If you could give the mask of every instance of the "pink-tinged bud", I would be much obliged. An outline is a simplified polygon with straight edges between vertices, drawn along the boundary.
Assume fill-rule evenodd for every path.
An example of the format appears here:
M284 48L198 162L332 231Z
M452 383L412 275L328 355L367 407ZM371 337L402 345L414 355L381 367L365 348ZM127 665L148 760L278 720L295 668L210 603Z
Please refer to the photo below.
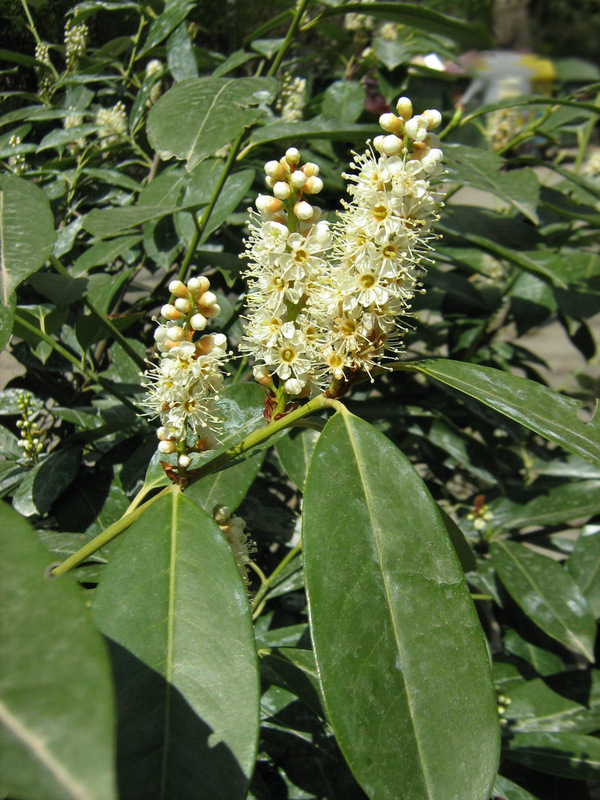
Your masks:
M182 341L185 335L183 328L179 326L173 326L168 328L167 332L167 336L170 341L176 343Z
M402 136L404 131L404 124L402 120L392 113L385 113L380 116L379 121L380 126L387 132L398 136Z
M309 220L313 215L314 211L313 207L305 201L301 201L294 205L294 213L297 218L304 221Z
M180 298L186 297L188 292L187 288L183 282L179 280L174 280L169 283L169 289L170 293Z
M181 317L180 313L174 305L170 304L165 304L161 310L161 314L165 319L173 321L173 320L177 320Z
M290 175L290 180L294 188L301 189L305 184L307 180L307 176L300 170L296 170L295 172Z
M188 288L190 292L197 295L207 291L210 287L210 283L208 279L203 276L191 278L188 282Z
M267 176L277 180L282 179L285 175L285 171L277 160L273 160L266 163L264 167L264 170Z
M426 120L428 130L432 130L436 128L441 124L442 120L442 116L440 112L436 109L428 109L423 112L421 116Z
M287 162L290 166L294 166L298 164L300 160L300 153L298 149L293 147L287 149L286 151L285 158Z
M308 194L316 194L320 192L323 188L324 184L320 177L312 176L306 180L306 182L303 191Z
M188 314L192 307L190 302L187 298L183 297L177 297L174 304L176 309L183 314Z
M282 206L282 201L269 195L258 195L255 204L258 211L262 214L274 214L281 210Z
M205 316L199 313L192 315L190 322L191 328L195 331L201 331L205 329L207 325L207 320Z
M319 175L320 171L320 167L313 162L306 162L301 170L307 177L311 177Z
M390 135L384 137L381 147L383 152L384 153L389 156L396 155L402 150L403 146L403 141L399 138L393 134L388 134Z
M413 114L413 108L411 100L405 96L399 98L397 102L396 107L398 113L405 121L411 118Z
M175 443L169 440L164 441L160 441L157 448L160 453L165 455L172 454L176 449Z

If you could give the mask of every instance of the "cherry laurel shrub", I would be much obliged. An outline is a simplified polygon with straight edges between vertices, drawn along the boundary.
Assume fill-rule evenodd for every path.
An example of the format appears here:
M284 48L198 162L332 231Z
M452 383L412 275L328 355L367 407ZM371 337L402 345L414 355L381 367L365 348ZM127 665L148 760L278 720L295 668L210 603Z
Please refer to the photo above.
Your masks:
M30 49L3 50L7 63L0 120L0 341L22 368L0 394L1 592L0 789L11 800L283 799L471 800L592 797L600 760L600 680L594 667L596 620L600 612L600 428L594 413L596 344L588 320L598 313L598 233L600 186L593 147L597 87L556 85L554 96L532 95L479 108L455 102L467 84L454 69L436 76L429 53L454 61L468 48L490 49L489 34L476 24L407 3L278 2L269 10L241 1L218 10L204 3L85 0L66 14L61 41L52 42L42 4L23 1L19 12ZM524 337L546 322L565 333L579 365L557 393L553 375Z

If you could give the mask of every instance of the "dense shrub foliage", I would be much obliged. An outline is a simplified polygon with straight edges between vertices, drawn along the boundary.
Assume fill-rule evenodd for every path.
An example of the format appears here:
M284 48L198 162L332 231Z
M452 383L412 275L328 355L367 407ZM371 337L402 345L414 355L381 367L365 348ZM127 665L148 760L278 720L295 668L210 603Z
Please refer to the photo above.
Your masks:
M86 0L75 7L8 2L0 132L0 342L23 368L0 394L1 581L0 790L11 800L273 799L457 800L590 798L600 777L600 673L594 668L596 620L600 614L600 433L592 363L598 355L589 320L600 311L600 163L592 148L600 85L597 67L581 59L545 60L491 51L491 3L459 3L227 2ZM578 365L557 393L542 359L521 337L548 322L566 334ZM535 5L534 25L544 28L543 12Z

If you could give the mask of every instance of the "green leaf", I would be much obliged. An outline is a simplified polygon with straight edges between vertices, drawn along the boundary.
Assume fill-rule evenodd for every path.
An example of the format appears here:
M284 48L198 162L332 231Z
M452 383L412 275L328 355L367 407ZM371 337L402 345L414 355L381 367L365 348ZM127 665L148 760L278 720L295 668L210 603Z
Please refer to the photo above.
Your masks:
M534 796L520 786L500 775L498 775L494 785L494 795L491 796L501 798L503 800L538 800Z
M377 125L357 124L350 124L322 117L316 117L311 120L291 123L276 123L259 128L251 134L248 149L252 148L258 145L291 139L296 141L306 139L325 139L363 142L368 138L373 137L382 131Z
M567 569L584 594L596 618L600 618L600 527L595 524L583 527L574 549L567 562Z
M461 565L464 572L469 572L477 569L477 564L474 553L457 524L447 512L438 505L438 510Z
M538 488L532 500L526 503L517 503L507 498L503 498L491 504L490 509L493 514L493 528L516 529L535 525L544 526L585 518L600 511L600 480L581 480L567 482L554 488L546 490Z
M118 237L109 241L102 241L93 245L83 252L75 261L73 267L73 275L79 276L84 274L93 267L103 265L110 265L122 254L136 245L143 238L139 235L129 235L131 236Z
M167 42L167 63L172 76L177 83L187 79L198 77L198 65L196 59L193 45L188 30L188 25L182 22L173 32L170 36Z
M321 432L311 429L295 430L276 443L276 452L287 474L300 490L304 491L309 466L312 455Z
M108 564L94 602L94 612L100 628L110 640L119 702L118 758L121 800L144 798L243 800L254 764L258 734L259 688L257 662L248 601L232 552L216 524L190 500L175 489L152 505L131 528Z
M150 27L147 39L137 57L140 58L147 54L149 51L169 36L180 24L194 6L193 0L168 0L166 7L162 14L156 18Z
M49 511L53 502L72 482L76 476L79 468L81 453L77 448L64 448L53 453L29 470L21 482L13 497L13 507L24 516L42 515Z
M364 108L366 96L366 91L362 84L356 81L345 81L341 80L335 82L328 87L324 94L322 105L322 112L323 116L346 123L354 123L360 116Z
M69 143L82 139L97 132L101 126L94 124L85 124L65 129L56 128L44 137L37 149L37 153L50 149L62 149Z
M48 199L39 187L23 179L5 174L0 176L0 276L1 302L6 308L10 296L16 287L26 278L42 266L52 252L55 239L53 218Z
M590 733L600 729L600 708L589 709L551 690L540 677L503 689L503 693L511 700L506 712L506 717L510 722L510 731L556 731Z
M2 662L0 681L0 769L3 794L30 800L117 800L114 776L114 703L109 662L102 638L91 621L80 591L69 575L51 582L43 576L52 559L28 524L5 504L0 504L0 601L4 611L0 635L0 658Z
M0 304L0 351L4 350L10 340L13 328L16 305L16 295L12 294L6 305Z
M69 277L54 273L46 272L40 272L30 277L29 282L32 287L38 292L47 298L58 307L66 307L80 299L85 294L87 287L87 280L83 278L79 278Z
M345 412L331 418L319 438L308 473L303 514L304 564L312 634L327 716L349 765L369 797L396 800L399 796L427 800L459 797L463 800L488 800L497 770L499 739L496 705L485 641L460 567L435 504L412 465L386 437L364 421Z
M509 760L547 774L579 780L597 780L600 773L600 740L594 737L571 733L561 733L539 732L537 733L516 733L509 739L503 753Z
M252 106L271 99L278 86L273 79L261 78L198 78L180 82L163 95L151 110L148 118L147 131L150 143L163 159L175 157L186 161L187 171L192 171L196 165L219 149L235 139L244 129L255 122L263 113L259 110L251 110Z
M584 423L578 418L577 411L584 406L583 402L564 396L530 380L514 376L492 368L444 359L431 359L412 363L411 367L461 392L470 396L555 443L593 463L600 466L600 420L597 416L590 423Z
M191 485L185 492L186 496L193 500L211 516L215 505L222 505L227 506L233 511L240 505L257 476L267 451L263 450L245 461L210 475Z
M129 229L156 219L172 214L181 209L176 207L143 205L119 208L93 209L85 218L83 226L89 233L100 238L113 236Z
M506 650L513 655L524 660L528 664L540 675L545 676L554 675L563 671L564 666L559 656L554 653L537 646L525 640L514 630L509 629L505 632L503 642Z
M590 661L594 662L594 642L596 630L595 619L583 594L567 571L552 559L534 552L520 544L504 540L493 542L490 549L494 566L501 581L509 593L534 624L555 640L583 655Z
M323 717L317 668L313 652L309 650L282 647L278 648L266 649L259 652L261 674L269 681L295 694L318 715Z
M532 169L524 168L506 173L499 172L505 163L498 155L481 149L462 145L444 146L444 159L449 171L451 179L462 182L474 188L490 192L513 207L537 225L539 221L537 212L540 190L540 183Z

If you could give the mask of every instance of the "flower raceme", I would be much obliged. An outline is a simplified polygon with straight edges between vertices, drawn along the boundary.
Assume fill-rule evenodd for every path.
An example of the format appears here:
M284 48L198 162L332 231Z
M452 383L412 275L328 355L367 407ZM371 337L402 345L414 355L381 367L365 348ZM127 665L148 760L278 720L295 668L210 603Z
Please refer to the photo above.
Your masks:
M385 134L375 138L363 155L355 154L347 179L350 198L334 224L324 221L312 198L324 188L316 163L301 164L298 149L290 148L282 159L265 164L266 182L273 194L259 196L249 222L250 233L243 256L249 262L245 274L249 285L244 340L240 348L255 358L254 376L262 385L299 397L316 394L331 385L348 383L352 375L370 373L386 357L394 357L403 352L402 341L414 294L421 291L420 277L424 274L439 205L430 183L442 173L442 152L432 131L441 123L441 113L432 109L415 116L409 98L398 99L397 114L384 113L379 120Z
M179 467L185 470L191 463L190 453L211 449L216 445L220 427L217 409L219 391L223 384L222 367L228 358L226 337L220 333L198 336L206 327L209 319L217 316L220 310L207 278L190 278L187 285L178 280L171 282L169 289L174 298L173 302L162 307L160 321L154 334L155 343L161 356L160 362L145 372L147 394L145 404L148 416L160 418L161 425L157 431L159 452L166 455L177 453Z

